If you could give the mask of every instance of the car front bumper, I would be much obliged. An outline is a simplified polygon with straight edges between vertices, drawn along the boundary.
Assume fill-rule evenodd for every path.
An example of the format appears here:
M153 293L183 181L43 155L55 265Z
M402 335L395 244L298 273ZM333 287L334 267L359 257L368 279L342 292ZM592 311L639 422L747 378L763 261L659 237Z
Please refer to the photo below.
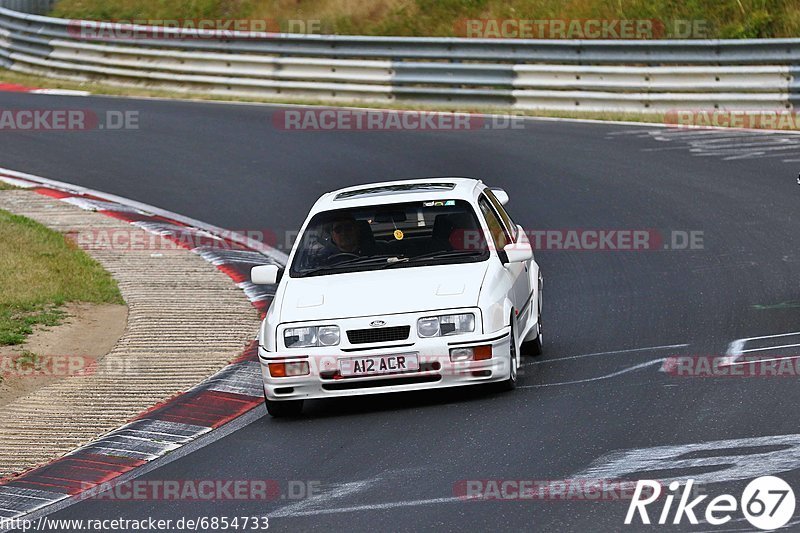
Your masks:
M511 327L488 334L417 339L412 345L368 349L348 352L329 348L322 351L315 349L308 355L301 356L269 352L260 346L259 357L266 398L272 401L314 399L444 388L502 381L509 378L510 366ZM375 356L402 355L417 354L420 362L420 370L358 377L343 377L338 374L339 360ZM451 348L464 348L488 345L492 346L492 358L476 361L451 362L449 353ZM270 375L268 363L299 362L309 362L310 375L277 378Z

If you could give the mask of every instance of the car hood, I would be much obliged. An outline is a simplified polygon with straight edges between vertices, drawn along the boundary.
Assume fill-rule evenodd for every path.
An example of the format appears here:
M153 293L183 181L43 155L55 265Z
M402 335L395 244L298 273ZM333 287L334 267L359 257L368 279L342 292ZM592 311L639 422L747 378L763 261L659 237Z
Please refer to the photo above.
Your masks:
M336 319L366 316L417 312L464 307L473 307L477 305L481 287L489 262L484 262L400 268L385 270L348 273L304 278L289 278L282 295L280 323Z

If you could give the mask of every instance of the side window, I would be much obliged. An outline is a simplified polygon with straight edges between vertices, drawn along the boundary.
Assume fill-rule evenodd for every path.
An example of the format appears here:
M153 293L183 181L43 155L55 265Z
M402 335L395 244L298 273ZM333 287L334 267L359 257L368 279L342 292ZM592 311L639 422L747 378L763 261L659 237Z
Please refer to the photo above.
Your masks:
M508 243L512 242L502 223L491 206L489 202L484 196L479 199L479 205L482 213L486 221L494 242L497 251L503 250Z
M516 242L518 230L517 225L512 220L502 204L499 201L490 189L485 189L485 193L509 231L510 231L514 241Z

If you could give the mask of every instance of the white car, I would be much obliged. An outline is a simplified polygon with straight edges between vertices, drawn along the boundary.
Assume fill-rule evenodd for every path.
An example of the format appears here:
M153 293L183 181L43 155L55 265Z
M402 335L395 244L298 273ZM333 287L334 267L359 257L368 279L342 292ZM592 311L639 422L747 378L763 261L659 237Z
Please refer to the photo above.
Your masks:
M301 413L303 400L493 383L505 389L514 389L522 350L536 356L542 349L542 277L525 232L511 220L503 205L509 200L504 190L487 188L480 180L461 178L430 178L350 187L323 195L311 209L290 255L285 272L274 265L255 266L251 273L253 284L278 284L274 300L259 331L259 351L267 409L272 416L292 416Z

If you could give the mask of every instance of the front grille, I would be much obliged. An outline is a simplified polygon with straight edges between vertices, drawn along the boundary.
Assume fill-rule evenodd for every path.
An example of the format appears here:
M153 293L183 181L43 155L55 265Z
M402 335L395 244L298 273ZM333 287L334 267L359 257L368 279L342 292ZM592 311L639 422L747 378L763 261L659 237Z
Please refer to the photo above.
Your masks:
M355 330L351 330L347 331L348 340L352 344L358 344L377 343L398 341L408 339L410 332L410 326L396 326L398 327L378 328Z

